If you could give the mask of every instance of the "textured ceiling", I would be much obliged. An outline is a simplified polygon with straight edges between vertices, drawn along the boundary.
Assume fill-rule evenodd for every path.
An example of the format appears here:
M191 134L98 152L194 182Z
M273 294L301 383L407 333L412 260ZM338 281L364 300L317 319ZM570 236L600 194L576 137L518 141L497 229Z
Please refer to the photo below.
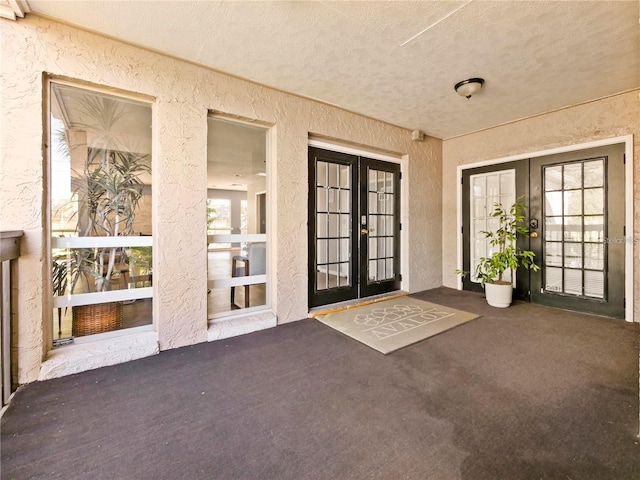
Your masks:
M415 1L281 1L128 1L106 0L81 1L27 0L32 11L270 86L319 100L384 121L443 139L640 87L640 34L638 1ZM486 79L483 89L469 100L455 94L453 84L472 76Z

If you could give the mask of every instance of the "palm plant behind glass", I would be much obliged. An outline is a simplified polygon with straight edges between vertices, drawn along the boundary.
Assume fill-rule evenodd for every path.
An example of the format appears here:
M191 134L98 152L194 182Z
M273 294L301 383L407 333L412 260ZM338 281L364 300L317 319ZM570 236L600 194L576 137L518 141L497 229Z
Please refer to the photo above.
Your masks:
M140 176L150 173L148 156L135 153L120 140L113 128L129 114L123 102L105 96L86 94L73 98L73 106L84 120L80 127L92 135L92 142L87 148L87 159L82 172L77 172L80 181L73 194L78 198L77 231L79 236L127 236L133 234L136 214L144 185ZM116 268L122 249L115 247L98 247L93 249L80 249L75 251L71 284L71 291L74 291L78 281L82 281L84 291L90 291L89 280L93 279L96 291L107 291L111 280L120 273Z

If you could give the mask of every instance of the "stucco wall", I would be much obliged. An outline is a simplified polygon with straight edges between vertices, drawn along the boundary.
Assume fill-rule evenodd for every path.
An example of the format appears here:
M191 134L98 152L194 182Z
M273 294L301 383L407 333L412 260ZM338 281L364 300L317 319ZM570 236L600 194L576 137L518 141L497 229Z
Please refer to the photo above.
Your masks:
M632 134L634 135L634 176L636 184L640 175L640 103L638 90L512 123L444 141L443 146L443 185L452 187L443 189L443 284L454 288L458 280L454 272L456 268L456 194L456 171L458 166L486 160L490 160ZM640 319L640 245L636 245L634 253L634 295L635 299L634 314L636 321ZM635 207L634 236L640 239L640 209ZM636 207L640 202L640 188L634 187L634 203Z
M272 302L281 324L307 317L307 143L309 133L408 156L408 166L402 186L408 193L409 224L402 227L409 240L409 270L404 273L405 287L414 292L441 285L441 196L441 140L427 138L424 142L411 141L411 132L332 107L271 89L31 15L16 22L2 20L1 137L2 156L0 229L6 230L21 229L26 231L19 263L17 329L19 382L24 383L36 379L41 361L51 341L46 334L51 322L45 299L49 294L46 284L46 181L43 168L47 161L43 153L43 72L148 96L153 100L154 319L162 350L207 340L206 232L207 122L208 110L271 124L272 187L270 199L273 214L270 241L277 260Z

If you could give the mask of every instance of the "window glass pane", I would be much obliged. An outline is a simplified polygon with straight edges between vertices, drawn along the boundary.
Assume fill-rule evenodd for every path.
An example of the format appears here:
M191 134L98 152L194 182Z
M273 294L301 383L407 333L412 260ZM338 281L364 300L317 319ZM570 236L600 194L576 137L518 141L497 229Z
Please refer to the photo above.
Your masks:
M328 237L328 220L329 216L328 214L318 213L317 216L317 225L316 236L319 238L324 238Z
M134 236L152 237L152 155L152 117L150 104L95 91L51 83L51 107L48 112L49 120L51 188L50 195L50 217L52 236L52 293L54 308L52 312L53 339L98 334L152 323L152 301L149 287L152 283L152 238L147 239L149 246L127 247L127 238ZM135 301L102 302L101 292L134 289L138 290ZM82 248L78 242L87 242L89 236L96 248ZM76 294L90 294L81 298Z
M584 272L585 276L584 295L597 298L604 298L604 272L588 271L588 270Z
M575 216L571 217L564 217L564 239L568 241L582 241L582 229L583 217L579 216Z
M377 246L378 252L378 258L381 258L386 256L386 252L385 245L386 245L385 238L379 238L377 239L378 243L378 248Z
M316 167L316 176L317 186L321 186L325 187L329 185L328 178L328 165L326 162L318 161Z
M344 214L340 215L340 237L349 237L350 235L350 215L349 215Z
M562 242L545 242L545 254L544 256L545 266L562 266L563 262L562 253Z
M553 292L563 292L562 277L562 268L557 268L547 267L544 272L545 278L545 290Z
M544 179L545 185L545 191L557 191L562 189L562 166L555 166L553 167L544 167L545 175Z
M377 281L379 277L378 276L378 271L377 267L378 265L378 261L376 260L371 260L367 263L369 263L368 275L369 281Z
M499 191L500 195L507 195L515 193L514 190L515 183L514 180L514 176L512 172L508 173L500 173L500 189ZM513 202L509 203L512 204Z
M372 238L370 237L368 241L368 246L369 244L368 251L368 258L370 259L374 259L378 257L377 248L378 243L376 238Z
M385 254L386 257L393 257L394 240L393 237L386 237Z
M376 237L383 234L379 226L379 219L383 218L376 215L370 215L369 218L368 228L368 232L369 238Z
M386 259L386 279L390 279L394 278L393 259Z
M368 208L369 213L378 213L377 194L375 193L369 192L368 197L369 201Z
M394 217L392 216L386 216L385 218L386 224L385 229L385 233L388 235L393 235L394 233Z
M564 266L574 268L582 268L582 243L574 243L564 242Z
M334 263L338 261L339 247L339 240L335 239L331 239L329 240L328 241L328 262L330 263Z
M316 261L318 265L324 264L328 262L327 247L328 249L328 240L317 240L316 255L317 257Z
M393 183L393 173L389 172L385 172L385 192L391 194L395 193L394 192Z
M350 211L351 200L350 196L351 192L350 190L340 190L340 202L339 204L340 212L345 213L349 213Z
M340 185L339 170L339 166L334 163L328 163L328 185L331 187L337 187Z
M588 269L597 270L604 270L604 244L600 243L588 243L584 245L585 250L584 267Z
M329 188L328 191L328 202L329 206L328 211L330 212L334 212L336 213L340 211L339 208L339 190L338 190L334 188Z
M340 165L339 167L340 181L340 186L345 189L349 189L350 187L350 169L351 167L347 165Z
M593 161L589 161L584 163L584 188L604 186L604 165L603 160L595 160Z
M348 239L343 239L341 240L340 241L340 248L339 261L343 262L347 262L350 258L350 240Z
M584 240L588 242L600 242L604 241L604 216L589 216L584 218Z
M602 215L604 212L604 189L602 188L584 189L584 211L585 215Z
M328 274L326 270L318 270L316 274L316 286L317 290L325 290L329 288L328 281Z
M562 240L563 230L563 217L545 217L545 240L559 241Z
M582 188L582 163L576 163L574 164L568 164L564 166L563 178L564 182L564 189L577 189Z
M486 195L486 176L482 175L478 176L472 176L472 197L480 197L484 198Z
M578 295L582 295L582 270L577 270L565 269L564 272L565 276L564 285L564 292L569 294Z
M576 190L574 191L564 191L564 215L582 215L582 190Z
M338 237L339 218L339 214L330 214L329 217L329 237L334 237L332 238Z
M269 209L269 197L267 188L266 129L215 117L208 117L207 170L207 189L208 205L215 207L216 218L210 228L210 235L232 235L223 242L210 242L208 252L208 292L207 299L209 319L223 318L240 309L266 307L269 301L266 296L267 286L262 276L267 274L267 213ZM327 192L328 170L326 162L320 162L316 172L316 184L323 186L316 188L316 200L321 212L326 212L328 208L328 197ZM329 232L329 218L326 213L319 213L316 220L316 229L325 237ZM319 249L317 253L318 260L326 262L327 248ZM233 279L240 279L244 284L232 287L228 284Z
M562 192L545 192L545 216L558 216L563 214L562 204Z
M385 203L386 207L385 209L385 213L389 215L393 215L394 213L394 198L392 194L385 194L384 199L385 197Z
M317 211L322 212L328 212L328 189L324 187L318 187L316 191L316 207Z
M491 174L487 176L486 183L487 195L492 196L499 196L501 192L500 191L500 174Z

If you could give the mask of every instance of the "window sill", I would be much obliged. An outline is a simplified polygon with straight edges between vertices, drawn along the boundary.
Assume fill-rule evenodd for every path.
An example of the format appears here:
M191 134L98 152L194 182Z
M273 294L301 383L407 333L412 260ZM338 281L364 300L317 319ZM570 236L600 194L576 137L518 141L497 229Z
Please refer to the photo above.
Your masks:
M158 334L154 331L145 331L92 341L88 339L82 342L54 349L49 352L46 360L42 363L38 380L46 380L85 371L126 362L154 355L159 353Z
M277 318L272 310L260 310L262 311L251 312L244 315L237 315L227 318L219 318L209 322L208 333L208 341L212 341L224 339L274 327L277 325Z

